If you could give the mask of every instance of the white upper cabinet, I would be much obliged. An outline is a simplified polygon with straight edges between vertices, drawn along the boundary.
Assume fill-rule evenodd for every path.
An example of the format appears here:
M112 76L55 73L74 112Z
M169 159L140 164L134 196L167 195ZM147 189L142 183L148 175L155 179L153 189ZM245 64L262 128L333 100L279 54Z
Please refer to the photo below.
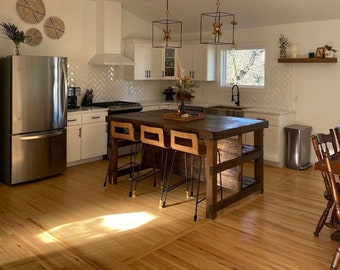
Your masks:
M211 45L204 45L198 44L196 45L183 45L183 47L179 49L179 58L182 66L185 70L186 75L189 75L193 80L202 81L215 81L215 67L216 51L215 46Z
M133 80L158 80L162 79L162 49L152 48L151 42L145 41L129 41L125 43L125 48L124 53L129 59L134 59L135 65L133 66L125 66L125 75L126 79Z

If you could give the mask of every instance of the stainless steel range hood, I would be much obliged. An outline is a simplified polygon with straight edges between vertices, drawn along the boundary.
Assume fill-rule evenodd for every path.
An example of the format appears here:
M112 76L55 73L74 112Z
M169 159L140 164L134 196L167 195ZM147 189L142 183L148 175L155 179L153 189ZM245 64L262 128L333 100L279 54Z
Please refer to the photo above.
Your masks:
M134 62L129 59L125 57L121 54L121 3L105 0L97 0L96 3L97 12L96 13L97 18L96 19L97 24L96 27L97 36L96 43L96 54L89 60L89 64L98 65L134 65Z

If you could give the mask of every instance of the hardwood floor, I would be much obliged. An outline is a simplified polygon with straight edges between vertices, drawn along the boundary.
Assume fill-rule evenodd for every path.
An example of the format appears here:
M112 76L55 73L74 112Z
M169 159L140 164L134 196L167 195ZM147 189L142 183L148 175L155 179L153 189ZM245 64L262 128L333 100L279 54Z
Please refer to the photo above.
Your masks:
M129 182L126 177L120 178L117 185L110 185L104 190L102 186L108 162L104 160L69 168L65 174L46 180L13 186L0 185L0 269L179 269L286 269L328 269L338 243L330 240L331 228L324 227L318 238L313 236L314 229L325 204L321 174L312 168L301 171L265 166L265 193L255 194L219 212L215 220L205 220L205 203L199 206L199 221L193 222L194 201L186 199L183 187L169 193L168 206L163 209L159 208L160 187L154 188L150 179L144 181L139 184L136 198L128 198Z

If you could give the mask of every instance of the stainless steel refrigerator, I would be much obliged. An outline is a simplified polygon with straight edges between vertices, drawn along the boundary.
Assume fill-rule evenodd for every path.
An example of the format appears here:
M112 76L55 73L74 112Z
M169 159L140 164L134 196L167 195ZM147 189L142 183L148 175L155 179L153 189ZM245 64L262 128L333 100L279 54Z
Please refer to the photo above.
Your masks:
M8 184L15 184L44 178L64 172L66 168L66 122L67 106L66 102L67 80L67 57L21 56L8 56L0 59L0 180Z

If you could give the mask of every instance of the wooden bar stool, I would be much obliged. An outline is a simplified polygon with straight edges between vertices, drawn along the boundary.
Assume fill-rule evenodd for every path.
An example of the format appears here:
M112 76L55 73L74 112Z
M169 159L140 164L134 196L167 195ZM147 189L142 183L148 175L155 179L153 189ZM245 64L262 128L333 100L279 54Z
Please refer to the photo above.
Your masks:
M165 134L162 128L143 125L141 125L140 128L141 137L141 141L144 145L142 151L140 167L137 178L134 180L135 184L132 192L133 196L136 196L137 183L153 174L154 178L154 186L156 186L156 175L158 172L162 172L162 187L163 185L166 171L166 167L168 152L167 150L170 149L170 137ZM153 160L153 166L152 170L140 176L140 171L142 164L147 145L151 145L153 148L152 158ZM161 169L156 171L155 151L154 147L157 147L161 149Z
M132 123L122 122L111 121L110 124L111 128L110 129L111 136L116 139L130 141L131 145L130 152L130 158L129 162L117 168L115 171L117 171L122 168L128 166L130 167L130 178L131 184L134 180L135 167L141 165L138 163L136 163L136 158L138 150L138 145L141 141L140 140L140 133L136 132L134 127ZM111 167L109 166L108 167L107 174L104 183L104 187L106 187L109 177L110 173L112 173L109 168ZM109 159L109 164L110 166L111 159L114 158L110 156ZM130 187L130 193L128 194L131 194L131 189Z
M172 149L175 150L172 160L170 171L166 187L162 189L161 200L161 204L164 209L166 203L167 193L171 190L175 188L184 183L183 180L171 186L170 185L175 156L178 151L184 153L185 157L185 179L184 179L187 184L187 195L188 193L188 187L187 164L187 154L191 155L191 177L190 175L191 183L191 196L193 196L193 177L194 159L196 156L199 160L199 164L197 182L198 180L195 204L194 221L197 221L197 212L198 204L204 200L205 200L205 197L200 199L199 196L200 187L201 179L201 173L203 158L206 154L206 146L203 142L199 140L197 134L193 133L183 132L174 130L170 130L170 137L171 139L170 144ZM220 188L222 193L222 178L220 174ZM219 156L219 162L220 160L220 154Z

